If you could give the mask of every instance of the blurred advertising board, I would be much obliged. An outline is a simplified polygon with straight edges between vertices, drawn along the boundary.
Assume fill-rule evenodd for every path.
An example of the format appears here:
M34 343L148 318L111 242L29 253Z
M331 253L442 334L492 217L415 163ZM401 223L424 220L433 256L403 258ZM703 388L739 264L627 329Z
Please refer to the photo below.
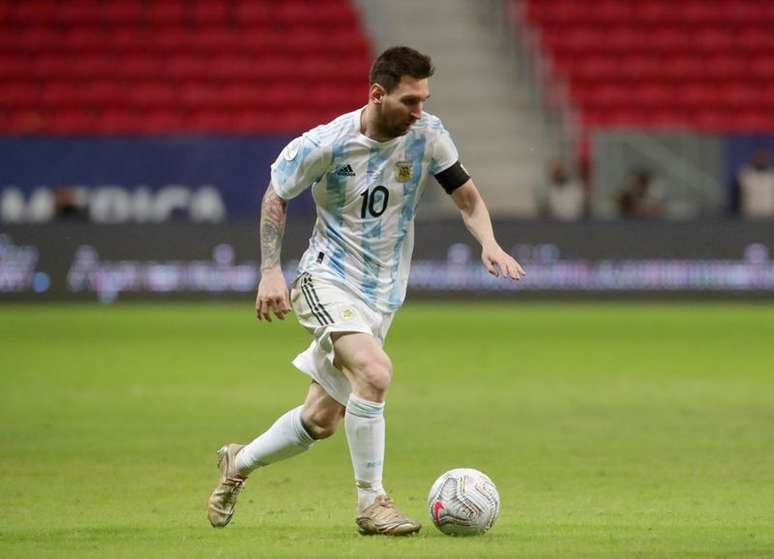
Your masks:
M261 197L269 178L269 167L290 138L273 136L257 137L209 137L108 138L72 137L64 138L0 138L0 225L48 223L58 218L57 209L64 197L72 212L66 218L102 224L156 223L172 221L189 221L199 223L219 223L231 219L253 218L258 213ZM312 211L311 199L301 197L292 210L299 215Z
M774 227L766 223L720 222L662 223L593 223L574 225L501 221L495 225L499 241L525 266L528 276L519 283L489 276L480 264L478 247L459 221L417 222L415 255L409 282L410 296L489 296L506 297L602 295L728 295L774 296ZM215 225L174 224L94 226L89 223L0 227L0 300L97 300L105 302L127 299L184 299L225 298L252 299L258 280L258 254L256 225L244 222ZM283 248L285 275L292 280L297 262L305 248L312 225L308 220L290 220Z

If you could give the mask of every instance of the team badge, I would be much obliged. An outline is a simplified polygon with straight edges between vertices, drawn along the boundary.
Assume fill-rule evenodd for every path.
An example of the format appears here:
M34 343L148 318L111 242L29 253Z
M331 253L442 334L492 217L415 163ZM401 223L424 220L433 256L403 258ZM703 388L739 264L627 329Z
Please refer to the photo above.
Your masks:
M347 321L353 319L355 315L355 313L353 309L348 307L345 307L345 308L341 310L341 315L342 319Z
M412 177L412 161L399 161L395 163L396 167L396 181L403 183L408 182Z

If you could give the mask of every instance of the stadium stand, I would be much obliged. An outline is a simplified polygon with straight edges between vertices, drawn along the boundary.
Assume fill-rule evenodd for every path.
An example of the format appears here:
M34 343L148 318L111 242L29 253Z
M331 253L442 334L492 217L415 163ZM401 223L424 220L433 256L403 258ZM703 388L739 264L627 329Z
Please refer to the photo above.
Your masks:
M707 132L774 132L774 2L767 0L686 0L679 2L664 0L578 2L574 0L527 0L526 19L539 33L540 43L552 75L567 82L572 104L578 109L584 129L601 126L647 129L689 129Z
M0 134L16 135L228 133L248 134L292 132L308 128L364 103L372 47L349 0L286 0L277 3L246 0L155 0L151 3L132 0L0 0Z

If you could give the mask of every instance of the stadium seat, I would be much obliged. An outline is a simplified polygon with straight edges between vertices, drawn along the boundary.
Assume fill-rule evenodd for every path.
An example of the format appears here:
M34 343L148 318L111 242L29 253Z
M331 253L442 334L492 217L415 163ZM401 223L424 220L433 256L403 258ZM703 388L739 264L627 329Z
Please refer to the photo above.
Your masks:
M774 33L772 33L771 28L756 27L747 28L739 32L737 40L737 48L742 51L752 54L766 53L770 54L774 54Z
M182 96L177 90L173 82L159 80L157 81L140 82L127 89L125 95L121 98L125 98L127 105L140 109L175 109L183 101ZM115 106L115 99L105 99L103 106Z
M218 108L225 104L226 100L222 99L221 89L216 85L205 82L188 83L181 88L178 100L181 106L191 110L198 111Z
M146 9L143 3L137 2L113 2L104 3L97 11L101 11L101 19L104 24L120 26L123 25L143 25L146 21Z
M266 0L155 0L151 2L131 0L29 0L0 2L0 133L28 134L56 133L155 134L197 131L232 133L296 132L299 126L319 123L322 115L337 115L363 101L371 55L369 43L350 0L287 0L277 3ZM310 82L320 87L310 96Z
M80 134L89 134L98 129L97 122L97 116L94 111L87 109L61 109L51 113L46 120L45 128L45 132L57 135L64 135L71 134L73 130L78 130ZM42 125L38 131L43 133L44 129Z
M12 110L27 109L34 109L45 103L45 96L37 82L19 81L11 81L9 82L0 83L0 107L4 107Z
M666 0L642 0L638 2L603 0L587 3L570 0L527 0L526 21L536 29L551 74L569 83L570 97L586 126L655 127L659 128L695 126L703 130L759 131L772 122L774 92L766 85L774 82L774 32L774 3L767 0L686 0L677 3Z
M15 3L15 11L11 20L11 25L16 25L23 24L27 25L32 24L55 23L58 19L58 14L59 2L52 0L47 1L29 2L19 2Z
M40 95L39 103L44 107L59 108L81 108L90 105L83 94L83 88L79 83L63 81L64 82L50 82L45 85Z
M145 14L149 24L156 26L177 25L181 25L187 20L187 14L186 5L184 1L165 0L160 2L152 2L147 5Z

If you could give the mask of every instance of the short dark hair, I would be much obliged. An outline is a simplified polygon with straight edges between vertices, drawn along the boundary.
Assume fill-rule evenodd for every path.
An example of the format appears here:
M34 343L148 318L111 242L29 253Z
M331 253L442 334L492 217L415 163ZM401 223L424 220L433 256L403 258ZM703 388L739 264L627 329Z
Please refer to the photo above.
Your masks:
M378 83L389 93L398 85L403 76L409 76L416 79L423 79L432 76L435 71L430 57L406 46L394 46L381 53L374 62L371 68L369 78L369 86Z

